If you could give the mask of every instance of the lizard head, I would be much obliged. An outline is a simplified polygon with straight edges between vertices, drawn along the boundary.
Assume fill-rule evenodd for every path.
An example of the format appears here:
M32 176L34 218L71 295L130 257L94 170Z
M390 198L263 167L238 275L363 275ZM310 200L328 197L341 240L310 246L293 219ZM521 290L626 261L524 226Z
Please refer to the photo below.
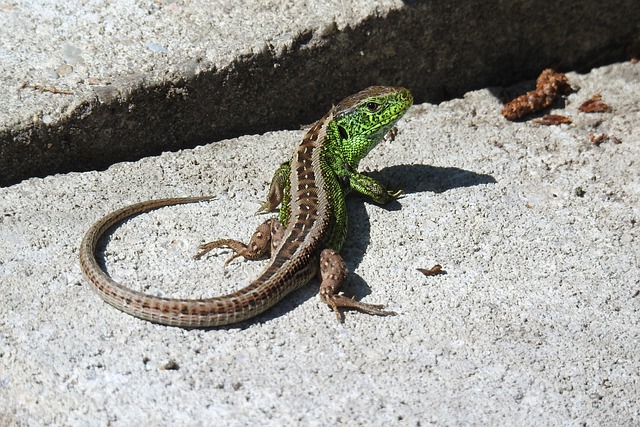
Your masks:
M341 156L351 167L356 168L361 159L365 157L385 136L413 103L413 96L409 90L399 87L372 86L346 98L333 108L333 119L329 124L328 132L332 134L338 146L338 150Z

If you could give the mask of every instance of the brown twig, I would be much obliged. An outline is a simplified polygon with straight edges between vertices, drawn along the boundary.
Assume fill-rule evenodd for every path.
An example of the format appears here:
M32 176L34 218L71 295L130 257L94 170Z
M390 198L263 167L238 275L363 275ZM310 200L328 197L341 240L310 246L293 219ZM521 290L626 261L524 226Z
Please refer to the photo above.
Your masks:
M58 94L73 95L75 92L64 90L58 89L55 87L48 87L40 85L32 84L25 81L19 86L18 91L28 88L41 91L42 92L48 92Z

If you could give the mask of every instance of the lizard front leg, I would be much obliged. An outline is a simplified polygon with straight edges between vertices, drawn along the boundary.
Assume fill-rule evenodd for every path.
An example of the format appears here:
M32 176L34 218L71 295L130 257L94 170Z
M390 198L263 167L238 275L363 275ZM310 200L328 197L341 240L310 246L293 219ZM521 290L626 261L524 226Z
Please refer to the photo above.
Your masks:
M272 250L278 245L284 233L284 229L279 221L275 218L271 218L262 223L255 231L248 244L245 244L239 241L231 239L222 239L207 243L199 246L200 251L194 257L194 259L199 259L213 249L221 247L227 247L232 249L235 253L225 262L225 266L234 259L242 256L248 260L253 260L258 259L267 253L271 254Z
M346 279L348 274L348 270L342 257L334 249L324 249L320 255L320 272L321 282L319 295L322 301L329 305L336 314L338 321L343 322L343 317L338 308L356 309L368 314L385 316L390 315L395 315L395 312L383 310L384 305L366 304L338 294L339 291Z
M283 162L273 176L268 193L266 201L262 203L260 209L255 213L264 213L273 211L276 207L282 203L287 205L284 209L288 209L289 197L289 191L290 181L289 181L291 169L291 161ZM281 222L283 222L281 217Z
M374 179L365 175L353 171L348 174L349 185L351 189L370 197L378 204L384 204L393 199L398 197L402 194L402 190L394 191L387 190L384 186Z

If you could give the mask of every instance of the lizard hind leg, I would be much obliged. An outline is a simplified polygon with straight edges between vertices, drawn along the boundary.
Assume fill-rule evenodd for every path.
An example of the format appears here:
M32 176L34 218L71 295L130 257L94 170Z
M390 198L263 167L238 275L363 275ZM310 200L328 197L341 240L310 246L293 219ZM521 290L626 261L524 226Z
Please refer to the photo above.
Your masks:
M361 311L368 314L385 316L390 315L395 315L395 312L383 310L384 305L369 304L354 300L343 295L339 295L338 291L346 280L348 274L348 270L342 257L334 249L324 249L320 255L320 275L321 281L319 294L322 301L329 305L335 313L339 322L343 322L344 320L339 308L353 309Z
M239 257L243 257L248 260L256 260L268 253L270 254L274 239L278 239L282 232L280 231L281 227L277 219L271 218L262 223L255 231L248 244L245 244L239 241L231 239L222 239L207 243L199 246L200 251L194 256L194 259L199 259L212 250L216 248L226 247L232 249L235 253L223 264L226 266L233 260Z

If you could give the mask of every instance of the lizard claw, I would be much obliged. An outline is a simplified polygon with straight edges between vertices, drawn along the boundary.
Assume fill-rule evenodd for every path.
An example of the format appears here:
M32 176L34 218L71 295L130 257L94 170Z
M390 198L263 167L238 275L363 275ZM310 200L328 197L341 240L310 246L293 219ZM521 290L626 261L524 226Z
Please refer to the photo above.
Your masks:
M401 189L397 189L399 190L387 190L387 194L393 199L397 199L398 198L404 194L404 191Z

